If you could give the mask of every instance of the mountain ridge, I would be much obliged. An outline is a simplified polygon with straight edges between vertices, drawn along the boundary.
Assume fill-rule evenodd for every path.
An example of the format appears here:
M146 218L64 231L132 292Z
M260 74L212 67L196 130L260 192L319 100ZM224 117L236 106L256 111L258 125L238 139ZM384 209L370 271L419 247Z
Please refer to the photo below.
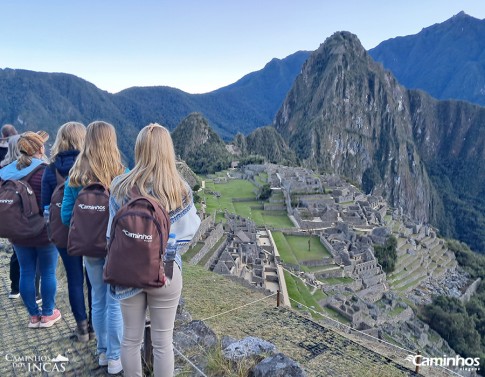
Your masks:
M414 219L436 225L443 234L465 241L477 251L485 252L485 234L480 230L485 220L480 214L484 206L481 196L482 190L475 194L466 190L466 184L472 184L470 174L473 175L473 185L483 187L485 183L485 171L477 166L485 165L485 108L462 101L438 101L420 90L409 90L399 84L395 77L372 59L354 35L348 32L337 32L326 40L308 59L278 113L274 125L305 165L323 171L333 171L363 186L366 190L385 197L394 208L401 209ZM466 225L455 219L470 211ZM464 171L467 162L477 169ZM444 188L440 184L444 179L448 186ZM457 182L457 176L465 179ZM452 167L450 172L445 166Z
M462 11L444 22L435 24L422 29L418 34L393 38L382 42L374 48L369 50L369 54L377 61L382 63L386 69L391 70L401 84L410 89L414 88L424 90L437 99L460 99L485 106L485 53L485 20L480 20L468 15Z

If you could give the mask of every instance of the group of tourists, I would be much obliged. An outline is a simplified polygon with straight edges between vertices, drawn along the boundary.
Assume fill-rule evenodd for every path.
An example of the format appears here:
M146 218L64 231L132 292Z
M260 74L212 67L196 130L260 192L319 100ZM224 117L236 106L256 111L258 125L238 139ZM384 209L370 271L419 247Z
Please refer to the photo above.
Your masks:
M0 230L7 233L13 249L10 266L11 289L9 298L21 297L29 314L28 328L50 328L63 317L56 305L57 280L56 273L59 254L66 273L70 307L77 324L76 335L80 343L96 339L99 366L107 366L108 374L117 374L123 370L125 376L142 376L141 354L147 307L150 315L154 376L172 376L174 368L173 331L176 312L182 289L182 265L179 249L190 241L200 225L189 186L177 171L173 144L169 131L159 124L151 124L140 130L135 143L135 166L130 170L123 162L118 148L115 128L105 121L94 121L86 127L78 122L67 122L59 128L48 157L44 148L49 136L45 131L17 133L12 125L3 125L0 146L0 194L16 184L33 192L35 208L23 233L8 233L12 229ZM149 221L160 233L156 237L141 231L130 232L118 225L122 213L125 220L132 220L136 226L148 226ZM98 198L100 189L106 192L106 205L83 204L83 198ZM138 283L135 277L152 274L159 256L160 274L156 265L156 282ZM112 276L126 275L135 276L129 283L108 277L107 269ZM149 213L136 218L140 211L122 212L135 204ZM81 209L94 210L90 221L82 220ZM118 261L126 262L130 268L137 267L133 274L119 267ZM144 253L155 246L157 255L146 261ZM160 227L159 210L166 215L166 231ZM138 241L140 247L125 242L116 234L124 234L130 242ZM94 233L101 233L104 240L89 242ZM8 221L12 228L17 221L26 221L25 212L19 220ZM40 297L37 297L36 286L40 276ZM0 204L8 204L14 200L0 200ZM53 213L59 213L59 221L55 221ZM64 231L67 240L59 241ZM20 273L15 272L17 259ZM141 203L133 204L137 198L142 199Z

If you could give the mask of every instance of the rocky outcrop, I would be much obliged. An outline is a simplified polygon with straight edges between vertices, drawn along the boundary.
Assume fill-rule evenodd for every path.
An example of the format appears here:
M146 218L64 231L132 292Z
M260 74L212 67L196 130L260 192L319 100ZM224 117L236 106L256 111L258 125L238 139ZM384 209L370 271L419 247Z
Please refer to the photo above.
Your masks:
M275 126L289 142L291 146L307 164L320 170L331 171L347 177L361 185L364 177L371 181L367 186L369 191L385 197L393 207L400 207L417 219L427 221L432 208L432 188L424 166L413 142L413 130L410 122L406 97L407 91L399 85L393 76L372 60L355 36L347 32L341 32L333 35L310 56L276 117Z
M176 154L181 159L187 163L195 173L202 174L212 173L229 167L231 157L223 141L213 130L206 119L199 113L192 113L181 122L172 133L172 137Z
M366 192L383 196L393 207L401 209L415 220L434 223L443 231L450 230L447 235L460 236L453 231L452 211L458 207L447 202L450 193L468 201L469 206L474 206L485 182L485 160L485 108L458 101L437 101L423 92L407 90L398 83L392 74L371 59L354 34L339 31L329 38L310 56L276 116L274 126L282 135L306 166L322 171L330 171L346 177L361 186ZM463 181L473 184L476 192L469 194ZM446 160L447 166L442 165L442 160ZM473 235L467 234L468 238L473 239Z
M264 157L268 162L286 165L296 165L297 159L294 151L290 149L281 136L273 127L262 127L257 129L247 136L246 143L247 153L251 155L259 155Z

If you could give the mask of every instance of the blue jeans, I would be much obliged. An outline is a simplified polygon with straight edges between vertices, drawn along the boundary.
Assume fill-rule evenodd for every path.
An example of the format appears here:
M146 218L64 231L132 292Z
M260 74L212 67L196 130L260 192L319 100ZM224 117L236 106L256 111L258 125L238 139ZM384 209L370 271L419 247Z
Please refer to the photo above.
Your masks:
M66 271L68 287L69 300L72 312L76 321L79 322L87 319L85 302L84 291L84 271L83 260L81 256L71 256L67 254L67 249L63 248L57 248L61 257Z
M52 244L35 247L26 247L15 244L14 245L20 267L20 281L19 286L21 296L28 311L30 316L40 315L47 316L52 315L55 305L55 298L57 286L56 273L58 254L56 247ZM39 270L41 279L42 312L36 302L36 293L35 282L37 259L39 266Z
M119 301L112 298L108 291L110 287L103 281L103 269L106 258L100 258L84 257L85 264L89 279L91 283L92 305L92 323L96 334L97 342L97 354L105 353L108 360L115 360L120 358L120 350L123 331L123 323Z

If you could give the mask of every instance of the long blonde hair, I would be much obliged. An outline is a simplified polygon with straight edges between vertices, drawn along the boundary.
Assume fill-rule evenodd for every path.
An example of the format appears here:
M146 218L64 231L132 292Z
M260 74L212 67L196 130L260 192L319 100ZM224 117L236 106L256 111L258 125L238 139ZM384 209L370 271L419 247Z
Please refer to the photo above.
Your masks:
M158 201L169 211L173 210L183 205L184 199L190 193L187 185L177 170L173 143L169 131L161 125L152 123L142 129L137 136L135 147L135 167L128 173L122 176L111 189L112 195L119 199L130 196L131 190L135 185L139 190L141 195L151 197Z
M86 133L86 127L81 123L72 121L64 124L60 127L57 133L56 138L51 149L50 161L53 162L59 153L61 152L73 150L81 151L82 149Z
M113 178L123 173L125 169L121 162L121 158L117 143L116 133L114 127L109 123L102 121L94 121L87 126L84 145L79 155L70 171L70 179L69 186L74 187L85 186L94 182L100 182L107 187L109 187Z

